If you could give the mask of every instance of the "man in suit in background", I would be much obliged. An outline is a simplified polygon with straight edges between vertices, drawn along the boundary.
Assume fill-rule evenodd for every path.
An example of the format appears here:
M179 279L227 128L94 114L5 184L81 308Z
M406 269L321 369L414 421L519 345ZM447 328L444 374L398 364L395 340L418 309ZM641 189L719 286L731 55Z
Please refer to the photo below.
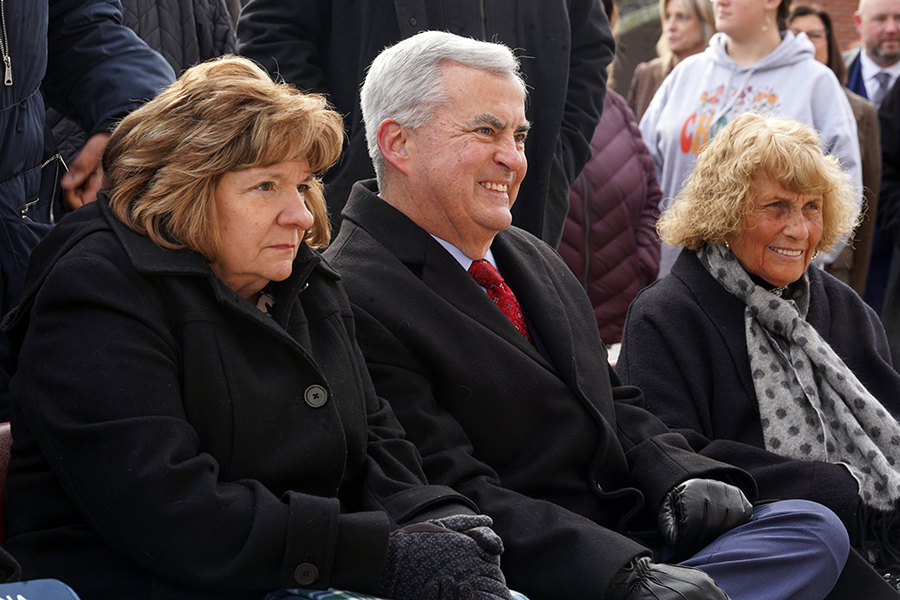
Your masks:
M820 505L804 501L775 502L753 510L745 496L756 497L755 483L746 472L693 453L685 440L641 408L641 391L620 384L608 365L589 299L554 249L512 224L511 209L526 171L525 140L531 125L525 117L525 87L515 58L507 47L439 32L423 32L383 51L370 67L360 96L368 146L377 178L355 185L345 208L340 234L325 254L341 273L354 309L358 339L379 394L388 400L422 455L428 479L466 493L491 517L506 546L502 566L510 585L534 600L565 598L724 600L731 589L742 599L821 599L830 591L848 555L847 533L835 515ZM690 507L709 506L706 517Z
M848 89L872 101L877 108L900 74L900 0L861 0L853 18L860 37L860 45L845 53L844 58L848 68Z
M853 18L860 37L860 45L844 53L844 59L848 72L847 88L859 95L872 101L878 109L900 74L900 0L861 0ZM879 213L876 224L869 272L864 298L878 313L882 313L891 267L894 244L883 230L883 216ZM886 211L885 216L892 210L879 199L879 211ZM882 144L886 138L882 135Z

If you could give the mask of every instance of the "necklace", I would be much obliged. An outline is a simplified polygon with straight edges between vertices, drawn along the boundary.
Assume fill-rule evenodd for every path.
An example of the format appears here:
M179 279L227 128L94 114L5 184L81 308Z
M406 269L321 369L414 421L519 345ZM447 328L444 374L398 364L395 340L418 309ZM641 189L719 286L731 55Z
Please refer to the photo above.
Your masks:
M788 288L788 284L784 286L778 287L768 290L773 294L780 298L785 290Z

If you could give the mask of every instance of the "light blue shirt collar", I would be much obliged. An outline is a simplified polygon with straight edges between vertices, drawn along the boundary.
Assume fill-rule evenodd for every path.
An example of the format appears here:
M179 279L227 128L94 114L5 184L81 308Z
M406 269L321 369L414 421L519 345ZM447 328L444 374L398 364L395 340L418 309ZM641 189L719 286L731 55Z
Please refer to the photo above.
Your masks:
M467 272L469 268L474 261L461 250L452 244L436 236L432 235L433 238L451 254ZM489 248L484 258L486 260L496 269L497 265L490 248Z

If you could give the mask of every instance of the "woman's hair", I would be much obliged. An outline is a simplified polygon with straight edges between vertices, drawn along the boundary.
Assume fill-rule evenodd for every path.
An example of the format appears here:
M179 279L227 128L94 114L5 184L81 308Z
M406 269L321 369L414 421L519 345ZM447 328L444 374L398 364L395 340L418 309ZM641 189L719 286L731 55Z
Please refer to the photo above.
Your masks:
M682 0L687 9L693 12L694 16L699 20L704 41L704 46L708 44L710 39L715 33L715 19L713 5L711 0ZM671 0L659 0L660 18L663 30L656 46L657 55L663 59L663 67L667 72L673 64L675 57L669 48L666 39L665 29L666 17L666 10Z
M224 173L306 159L313 174L320 175L339 157L343 138L342 120L321 96L303 93L286 84L274 82L263 69L245 58L225 56L189 68L179 79L146 104L125 117L113 132L102 159L110 209L124 224L163 247L173 249L188 248L202 254L208 262L217 259L222 243L218 236L218 216L214 200L217 186ZM321 183L317 178L305 195L306 204L314 218L314 225L305 233L304 240L311 248L327 245L331 233Z
M661 238L669 244L695 250L707 243L721 243L746 233L750 216L755 207L757 176L765 177L794 193L822 195L823 233L817 249L826 252L855 227L858 218L854 198L855 193L841 169L837 157L823 155L817 133L803 124L774 117L764 117L754 113L744 113L719 131L698 158L697 164L690 178L674 203L660 218L657 228Z
M791 0L781 0L776 13L777 26L779 31L785 31L787 28L788 16L790 12Z
M499 43L485 42L437 31L425 31L404 40L382 51L370 66L361 90L360 98L369 154L379 183L384 175L384 161L377 144L377 133L382 121L391 118L406 127L415 128L425 125L432 117L436 108L448 100L441 73L446 64L457 64L514 80L521 88L524 99L526 91L518 60L508 47Z
M834 35L832 23L830 16L824 9L819 6L814 4L796 6L791 12L787 22L789 26L798 17L813 15L818 17L823 22L827 43L828 55L826 64L835 74L842 84L846 83L847 70L841 54L840 48Z

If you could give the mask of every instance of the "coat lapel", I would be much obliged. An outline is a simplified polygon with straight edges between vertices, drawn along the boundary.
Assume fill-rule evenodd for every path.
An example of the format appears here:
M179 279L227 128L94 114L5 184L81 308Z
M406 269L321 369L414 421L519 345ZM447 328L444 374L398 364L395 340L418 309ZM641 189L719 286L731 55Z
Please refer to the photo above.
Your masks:
M356 185L355 192L365 192L351 197L343 212L343 217L365 230L422 281L427 287L455 310L471 318L492 333L549 368L549 364L540 354L515 328L482 289L461 266L433 237L407 217L375 194L377 187L373 179ZM509 267L514 273L522 270L512 263L521 262L500 248L501 268L506 268L506 263L511 263ZM529 285L509 283L518 299L518 286L527 289ZM498 244L495 237L494 248ZM505 247L501 241L499 248Z
M426 234L421 270L423 283L457 310L471 318L495 335L546 366L546 362L540 354L515 328L509 320L484 291L461 266L457 260L429 235ZM518 293L513 289L519 303Z
M697 303L722 337L740 376L741 382L750 398L755 398L756 394L749 367L749 356L747 351L744 314L745 306L743 302L723 288L705 269L693 251L683 249L672 269L672 275L679 278L688 287ZM742 343L733 343L739 339Z
M566 311L572 299L562 297L555 281L560 277L572 276L560 259L559 265L549 264L533 245L540 241L529 239L520 230L508 230L498 234L495 238L492 248L503 275L516 297L526 317L529 327L533 329L551 359L552 366L544 360L540 361L552 370L553 366L570 383L575 380L575 345L571 322ZM554 273L554 267L560 267L566 271ZM540 356L535 350L534 355Z

